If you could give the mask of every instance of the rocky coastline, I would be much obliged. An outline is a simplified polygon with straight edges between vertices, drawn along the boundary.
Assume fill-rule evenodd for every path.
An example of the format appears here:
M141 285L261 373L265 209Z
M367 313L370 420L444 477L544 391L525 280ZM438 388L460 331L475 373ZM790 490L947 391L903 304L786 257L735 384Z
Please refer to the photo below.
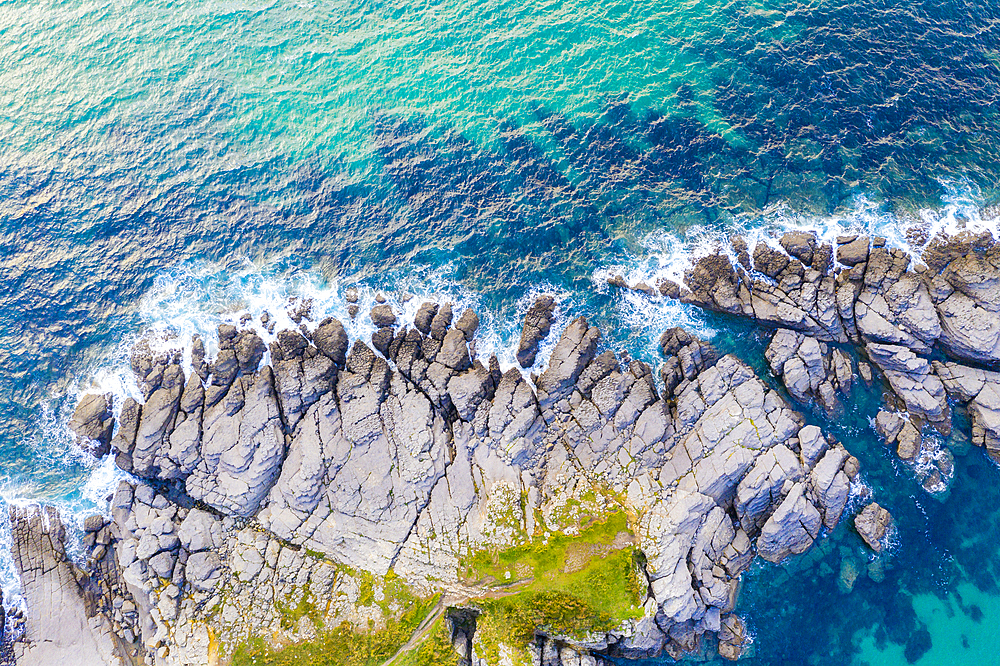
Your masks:
M681 281L634 287L648 298L668 298L753 321L775 332L765 355L772 377L759 377L748 363L677 327L662 332L659 369L602 346L601 332L580 316L563 328L542 372L529 375L475 354L479 316L446 303L423 303L410 323L384 299L365 314L376 327L370 340L352 340L336 318L313 322L308 302L292 305L299 328L275 331L267 320L218 327L218 351L209 359L202 339L185 349L139 341L131 362L142 396L114 408L106 395L82 396L71 424L80 444L96 456L111 455L129 477L110 498L110 516L87 519L83 563L67 558L59 515L50 507L11 508L16 562L28 610L13 644L14 663L205 665L317 645L354 659L360 637L380 636L384 646L351 663L596 665L618 659L690 655L738 660L749 642L743 619L734 613L741 577L758 557L776 563L805 551L845 520L874 551L882 550L893 524L889 512L874 502L847 513L861 465L844 445L805 418L810 412L835 419L854 385L878 382L886 392L873 425L929 492L940 492L952 479L951 455L937 441L952 434L953 412L968 414L971 441L1000 463L1000 248L989 234L926 239L918 261L876 237L846 236L827 244L811 233L793 232L751 248L743 237L694 262ZM556 302L544 296L528 310L516 356L529 369L553 325Z

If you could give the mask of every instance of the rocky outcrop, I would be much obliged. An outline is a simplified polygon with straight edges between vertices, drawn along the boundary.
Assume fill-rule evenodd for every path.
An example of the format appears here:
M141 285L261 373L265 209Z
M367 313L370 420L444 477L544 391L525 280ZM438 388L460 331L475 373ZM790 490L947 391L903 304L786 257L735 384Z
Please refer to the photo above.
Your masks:
M907 463L916 478L927 491L933 493L941 492L947 489L952 479L954 471L954 458L952 452L941 444L938 437L934 437L935 430L927 428L930 432L928 437L924 437L925 421L918 415L914 415L907 412L895 412L881 409L875 417L875 429L886 445L894 450L900 459Z
M984 447L991 459L1000 464L1000 373L970 367L951 362L944 363L934 362L934 368L949 395L965 404L968 411L971 427L972 442L976 445Z
M896 345L872 344L867 345L869 356L883 372L891 388L910 413L924 418L946 433L950 431L950 411L944 386L927 359L918 356L908 348Z
M1000 400L993 400L991 365L1000 362L1000 247L992 234L963 232L955 236L939 235L929 240L915 257L886 245L885 239L854 235L840 237L830 244L809 233L791 232L774 241L758 241L752 249L743 237L733 237L731 244L697 260L685 274L682 283L660 293L700 307L752 319L777 329L767 353L771 368L798 403L815 401L830 415L838 409L838 391L851 385L849 357L835 345L852 341L862 358L867 357L881 373L889 390L886 410L903 412L908 426L886 437L903 459L912 463L923 486L936 492L946 487L952 471L951 454L921 435L925 425L947 437L951 427L950 397L966 405L973 423L973 438L997 459ZM857 368L867 384L875 379L868 363L862 359ZM944 353L950 361L931 363L932 353Z
M78 443L85 449L97 457L102 457L108 453L114 424L110 401L110 396L101 394L84 394L77 405L69 425L70 430L74 433Z
M455 322L451 305L422 304L410 326L385 302L370 313L377 330L371 340L349 343L343 325L331 319L295 330L271 332L269 346L253 331L220 326L218 355L185 377L178 352L154 354L140 344L133 359L144 400L124 403L114 444L117 462L141 481L121 484L112 501L112 523L93 527L92 566L113 554L122 583L135 598L130 623L112 612L117 631L129 630L149 659L161 666L205 663L213 635L229 646L257 632L288 632L281 609L296 598L332 600L323 622L361 621L357 578L343 572L397 577L420 589L472 596L490 591L489 583L467 576L468 562L476 553L504 550L558 533L572 536L596 517L627 509L643 563L645 615L583 641L553 636L536 652L543 663L602 663L601 658L677 656L714 644L725 658L737 658L747 641L741 621L733 615L740 577L758 554L773 562L806 550L841 518L858 463L841 445L812 426L744 362L677 328L662 335L661 391L650 366L601 349L601 332L582 317L569 321L537 378L474 354L478 317L468 310ZM789 377L793 358L814 360L809 351L815 343L824 381L842 391L849 385L849 362L798 333L788 332L795 350L781 365ZM521 339L537 342L551 324L552 302L541 302ZM829 272L829 253L801 238L788 245L804 260ZM304 637L317 628L305 622L295 635Z
M113 616L111 600L113 592L123 593L110 573L114 570L114 557L106 558L111 535L105 530L94 536L106 542L99 560L104 566L93 565L94 578L78 568L67 557L64 543L65 531L57 511L50 507L30 506L26 508L11 507L10 514L14 560L27 607L23 635L15 647L15 662L20 666L63 664L70 666L126 666L136 654L121 623Z
M849 397L853 380L853 365L850 356L841 349L789 329L779 329L773 337L765 353L772 373L781 379L792 397L800 403L808 404L814 401L831 417L843 410L841 397Z
M555 302L553 297L549 295L543 295L534 302L527 312L522 328L522 332L516 355L517 360L522 368L529 368L534 364L538 349L538 344L547 337L554 321Z
M876 552L880 552L884 549L883 540L892 524L892 518L890 512L876 503L870 503L855 517L854 523L856 530L868 545Z

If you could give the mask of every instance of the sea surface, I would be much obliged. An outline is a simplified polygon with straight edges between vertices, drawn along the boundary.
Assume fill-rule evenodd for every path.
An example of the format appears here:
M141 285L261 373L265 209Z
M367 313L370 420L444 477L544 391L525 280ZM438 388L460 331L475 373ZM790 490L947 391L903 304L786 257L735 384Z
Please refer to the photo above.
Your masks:
M793 226L830 236L848 228L881 234L906 248L909 227L996 229L1000 198L1000 10L998 0L632 0L466 0L317 2L0 0L0 491L4 502L55 501L71 521L101 506L118 474L73 450L65 426L79 392L100 388L122 397L135 390L126 370L128 343L149 329L211 336L217 322L283 309L289 297L311 297L321 311L344 316L343 291L354 286L368 303L379 289L398 301L407 293L474 305L485 322L479 353L496 353L510 366L522 313L542 290L558 295L563 320L584 313L606 331L605 344L657 365L656 341L665 326L683 324L761 369L766 338L743 323L607 287L606 276L623 272L631 281L676 274L714 239L737 229L755 237ZM836 423L808 416L839 437L864 466L856 503L869 492L895 515L898 531L889 552L873 558L845 523L808 554L781 566L759 565L745 578L739 607L755 638L747 664L1000 664L1000 472L982 453L955 438L956 471L949 492L930 495L876 438L870 422L879 405L878 389L861 388ZM0 581L15 603L17 591L6 546L0 548ZM848 569L860 573L849 593L841 580ZM357 339L370 333L358 322L349 331ZM0 522L0 545L10 530Z

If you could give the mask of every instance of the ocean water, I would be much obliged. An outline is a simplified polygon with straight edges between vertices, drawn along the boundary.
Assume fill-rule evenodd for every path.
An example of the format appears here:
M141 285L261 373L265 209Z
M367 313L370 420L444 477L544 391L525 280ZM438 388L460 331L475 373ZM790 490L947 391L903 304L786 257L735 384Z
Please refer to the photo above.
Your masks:
M357 286L366 302L382 289L392 298L436 296L476 307L485 322L480 350L512 364L519 317L541 290L558 294L563 320L583 313L606 329L608 344L655 364L657 338L666 325L684 324L761 368L765 338L738 322L606 287L612 272L647 280L676 273L717 236L737 229L756 237L786 227L871 230L905 246L909 226L996 228L1000 190L1000 3L961 0L549 1L128 2L127 1L0 2L0 474L4 501L56 501L71 517L99 507L117 473L75 452L64 429L77 393L98 386L122 397L135 389L125 369L128 343L145 330L172 330L184 337L249 313L279 313L289 297L311 297L323 311L343 315L342 291ZM877 389L858 391L844 418L827 426L862 460L865 485L896 517L898 532L893 549L873 560L844 525L808 556L778 567L761 565L747 577L739 604L756 638L748 664L987 664L1000 662L993 628L1000 619L1000 473L980 452L955 441L956 471L949 493L931 497L875 438L868 420L877 411ZM0 549L0 583L14 591L9 555ZM837 585L844 566L862 571L850 593Z

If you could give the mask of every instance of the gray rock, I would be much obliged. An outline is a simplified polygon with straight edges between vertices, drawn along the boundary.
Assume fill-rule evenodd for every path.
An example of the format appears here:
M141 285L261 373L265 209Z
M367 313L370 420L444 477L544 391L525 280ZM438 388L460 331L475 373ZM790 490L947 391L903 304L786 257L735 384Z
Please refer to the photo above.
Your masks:
M876 552L881 552L883 546L881 542L892 523L891 513L876 503L870 503L854 519L855 528L869 546Z
M837 260L841 263L852 267L867 261L869 252L870 240L868 236L861 236L842 244L838 244L837 251Z
M221 545L223 532L221 523L210 513L194 507L181 523L177 533L181 544L188 552L195 552L215 548Z
M200 462L187 481L187 490L190 495L225 513L245 517L254 514L278 475L285 450L285 442L270 366L265 366L251 383L249 376L235 383L225 399L206 411L204 421L204 440Z
M904 425L905 420L897 413L884 410L880 410L876 416L875 427L877 432L884 438L887 445L893 443Z
M211 591L222 577L222 563L217 553L213 551L202 551L191 554L185 565L185 575L188 582L196 589L202 591Z
M516 356L521 367L528 368L534 364L540 342L548 336L554 319L555 302L553 297L549 295L543 295L537 299L527 311L522 328L522 332Z
M109 397L102 394L85 394L78 403L69 424L71 430L82 447L96 457L102 457L110 451L110 443L114 422Z
M431 324L438 312L439 308L438 304L430 302L424 302L419 308L414 319L414 325L417 330L425 336L430 334L431 328Z
M478 329L480 322L478 315L475 311L470 308L464 311L455 325L458 330L462 331L467 342L472 342L475 333Z
M911 461L915 459L920 450L922 438L919 430L913 425L911 421L907 420L902 427L896 438L897 443L897 454L902 460Z
M923 416L944 428L948 426L950 415L944 386L932 369L930 362L905 347L870 343L866 348L871 358L886 376L892 389L903 402L911 413Z
M800 260L803 264L808 265L812 264L813 253L817 244L817 239L815 233L805 232L794 232L786 232L779 241L784 250L790 255Z
M346 361L346 355L348 347L348 340L346 332L340 321L332 318L326 318L313 333L313 341L317 348L339 366L343 366Z
M140 419L141 405L131 398L125 398L118 420L119 428L112 441L112 447L118 451L130 455L134 449L135 441Z
M22 666L90 666L107 663L116 653L112 627L104 615L90 616L84 590L74 574L74 566L65 553L65 532L58 513L53 507L22 507L10 506L10 517L13 559L27 609L24 621L24 633L16 663Z
M551 355L548 368L538 379L539 401L543 409L554 404L567 395L586 365L593 359L600 336L599 330L589 326L585 318L579 316L567 326Z
M95 533L102 529L107 524L104 516L98 514L87 516L84 522L84 530L88 533Z
M391 306L387 304L374 306L370 313L372 321L376 327L381 328L390 327L394 325L396 321L396 316Z
M170 579L173 573L175 561L175 555L169 551L163 551L150 558L149 563L150 568L161 578Z
M809 548L819 534L822 523L822 519L819 512L805 497L806 485L800 482L793 485L791 490L765 524L757 541L759 555L768 561L777 563L792 554L800 554Z
M971 424L972 443L985 448L989 456L996 462L1000 462L1000 373L973 368L950 362L946 363L934 362L934 370L952 397L966 404Z

